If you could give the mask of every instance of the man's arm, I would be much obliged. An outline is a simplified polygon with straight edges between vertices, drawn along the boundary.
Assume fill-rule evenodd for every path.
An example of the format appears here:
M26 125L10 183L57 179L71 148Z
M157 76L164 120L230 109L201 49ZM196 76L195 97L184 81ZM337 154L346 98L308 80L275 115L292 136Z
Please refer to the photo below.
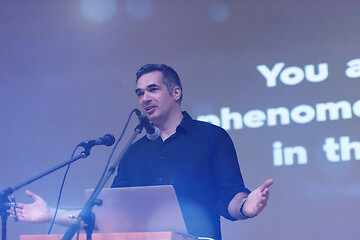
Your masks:
M50 208L45 200L39 196L27 190L25 191L26 195L34 201L30 204L17 203L16 212L19 221L29 222L36 223L47 223L51 222L54 216L55 212L55 208ZM80 210L69 210L59 209L56 216L55 223L63 226L69 226L76 221L76 218L80 212ZM9 212L11 218L15 218L15 213L12 207Z
M265 207L269 198L269 188L273 183L273 179L268 179L259 187L253 191L249 195L241 192L235 195L234 197L230 202L228 208L229 213L233 218L238 219L244 219L257 216ZM242 205L243 206L242 211L242 215L240 211Z

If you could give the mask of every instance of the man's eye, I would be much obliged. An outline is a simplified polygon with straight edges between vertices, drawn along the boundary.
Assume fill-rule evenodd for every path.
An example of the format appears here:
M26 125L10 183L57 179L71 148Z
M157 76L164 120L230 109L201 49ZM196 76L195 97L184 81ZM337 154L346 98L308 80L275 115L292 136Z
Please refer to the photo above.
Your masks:
M137 95L139 97L143 95L145 93L141 92L138 92Z
M150 92L153 92L159 89L157 88L152 88L151 87Z

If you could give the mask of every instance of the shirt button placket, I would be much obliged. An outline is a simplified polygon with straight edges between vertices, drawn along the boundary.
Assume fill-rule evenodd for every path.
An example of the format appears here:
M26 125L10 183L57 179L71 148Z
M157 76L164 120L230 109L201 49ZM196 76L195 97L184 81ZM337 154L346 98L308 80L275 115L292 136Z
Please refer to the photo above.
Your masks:
M161 183L163 182L163 177L161 176L158 177L158 182ZM161 154L160 157L160 161L163 161L165 159L164 155Z

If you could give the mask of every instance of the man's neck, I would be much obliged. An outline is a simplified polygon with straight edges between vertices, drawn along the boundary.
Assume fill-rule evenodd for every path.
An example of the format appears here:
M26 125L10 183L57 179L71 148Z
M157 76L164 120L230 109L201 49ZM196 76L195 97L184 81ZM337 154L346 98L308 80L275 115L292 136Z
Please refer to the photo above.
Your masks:
M171 114L162 122L158 122L154 123L157 128L159 128L161 135L160 135L163 141L164 141L169 137L175 133L176 131L177 126L180 124L183 118L183 115L181 110L179 106L179 108Z

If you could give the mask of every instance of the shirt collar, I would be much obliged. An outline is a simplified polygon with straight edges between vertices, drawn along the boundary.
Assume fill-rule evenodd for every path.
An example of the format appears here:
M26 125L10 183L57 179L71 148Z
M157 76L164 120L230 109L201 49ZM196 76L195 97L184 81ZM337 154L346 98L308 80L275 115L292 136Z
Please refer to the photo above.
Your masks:
M191 121L193 121L190 115L185 111L181 112L183 113L183 118L178 127L177 126L177 131L181 129L188 133L190 133L193 122Z

